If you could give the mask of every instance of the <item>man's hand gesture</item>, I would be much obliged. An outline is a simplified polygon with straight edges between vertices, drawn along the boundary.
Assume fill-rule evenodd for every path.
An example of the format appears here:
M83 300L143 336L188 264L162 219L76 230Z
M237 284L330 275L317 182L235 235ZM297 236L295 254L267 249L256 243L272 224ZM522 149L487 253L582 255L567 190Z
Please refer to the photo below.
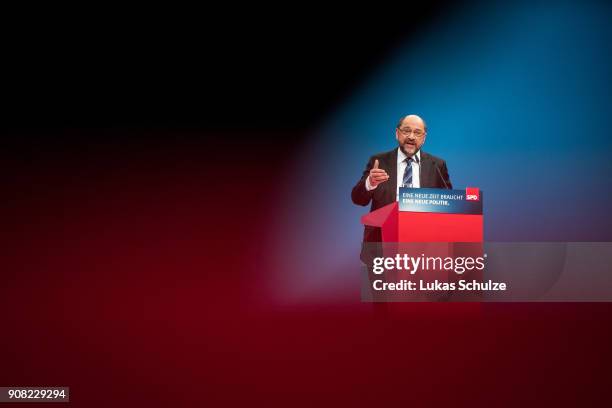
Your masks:
M376 158L373 168L369 171L369 181L371 186L374 187L388 180L389 176L384 169L379 169L379 162Z

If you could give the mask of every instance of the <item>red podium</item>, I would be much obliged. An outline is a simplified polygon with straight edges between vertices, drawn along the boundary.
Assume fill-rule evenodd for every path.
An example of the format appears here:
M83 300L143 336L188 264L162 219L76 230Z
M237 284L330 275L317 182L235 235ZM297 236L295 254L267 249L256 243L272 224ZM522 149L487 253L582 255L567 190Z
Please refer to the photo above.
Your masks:
M381 229L382 244L366 243L371 246L373 257L393 258L398 254L409 254L414 256L450 258L467 257L474 258L483 256L483 230L482 195L476 187L459 190L400 188L398 201L362 216L360 223ZM374 291L369 294L371 301L438 301L442 300L479 301L479 293L467 293L449 292L441 296L437 293L403 291L399 292ZM396 282L405 279L417 278L424 281L454 282L465 277L462 272L441 270L437 271L427 271L414 276L406 275L402 270L395 275L386 272L384 277L394 276ZM472 271L467 274L471 279L482 279L481 271ZM369 275L364 285L372 284L373 280L382 279L380 275Z
M383 242L483 242L483 216L471 214L455 214L399 211L399 204L395 202L365 215L361 217L361 224L381 228Z

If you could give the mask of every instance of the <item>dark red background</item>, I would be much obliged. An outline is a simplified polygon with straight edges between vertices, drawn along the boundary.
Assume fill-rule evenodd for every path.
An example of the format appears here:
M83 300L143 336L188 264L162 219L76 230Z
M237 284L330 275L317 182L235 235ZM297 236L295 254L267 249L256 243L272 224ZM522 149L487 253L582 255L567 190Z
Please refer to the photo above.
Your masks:
M10 173L4 173L4 255L0 300L2 319L0 384L7 385L70 385L73 406L202 406L264 404L272 406L347 405L386 405L402 401L420 405L485 403L493 405L532 403L586 405L604 397L609 380L611 308L609 304L407 304L374 307L359 302L359 276L355 273L353 301L317 301L285 306L267 297L273 254L262 241L274 215L268 204L275 199L275 177L244 178L244 172L271 162L286 150L257 147L264 135L244 143L238 133L213 135L238 165L231 165L219 155L211 155L210 134L182 131L73 131L55 136L74 141L72 149L28 151L14 143ZM250 198L249 212L231 197L237 189ZM282 161L270 166L281 171ZM87 138L86 146L75 142Z

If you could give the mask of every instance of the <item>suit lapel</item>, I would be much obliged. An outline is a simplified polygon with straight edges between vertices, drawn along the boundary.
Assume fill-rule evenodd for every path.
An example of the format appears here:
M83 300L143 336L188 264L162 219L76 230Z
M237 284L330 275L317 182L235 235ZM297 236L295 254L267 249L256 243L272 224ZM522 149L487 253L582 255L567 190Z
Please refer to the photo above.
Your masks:
M398 174L397 176L397 147L389 155L389 173L388 192L391 202L395 201L396 197L397 181Z
M421 159L420 174L420 188L427 188L431 186L430 181L430 176L429 178L431 167L431 163L428 156L425 152L421 151L420 154Z

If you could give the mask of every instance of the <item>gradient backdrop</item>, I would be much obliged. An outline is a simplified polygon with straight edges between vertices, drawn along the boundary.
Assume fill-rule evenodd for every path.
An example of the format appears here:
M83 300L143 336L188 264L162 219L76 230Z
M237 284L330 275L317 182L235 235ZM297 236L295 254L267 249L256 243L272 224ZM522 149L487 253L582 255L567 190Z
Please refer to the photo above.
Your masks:
M435 2L409 10L362 10L359 16L271 10L282 15L267 21L254 18L251 10L210 13L188 20L181 15L117 17L129 29L111 41L109 24L102 22L78 42L89 22L87 18L63 32L58 28L11 46L18 52L11 56L2 143L4 244L0 292L0 385L70 385L73 406L286 406L491 405L544 404L593 405L605 397L609 376L612 311L608 304L409 304L378 308L359 302L360 217L367 209L352 205L349 194L371 154L394 148L394 126L400 116L412 112L424 116L430 129L425 149L446 159L455 187L477 186L486 192L485 238L489 241L609 241L612 236L609 129L611 79L612 9L604 2L511 2L506 4Z

